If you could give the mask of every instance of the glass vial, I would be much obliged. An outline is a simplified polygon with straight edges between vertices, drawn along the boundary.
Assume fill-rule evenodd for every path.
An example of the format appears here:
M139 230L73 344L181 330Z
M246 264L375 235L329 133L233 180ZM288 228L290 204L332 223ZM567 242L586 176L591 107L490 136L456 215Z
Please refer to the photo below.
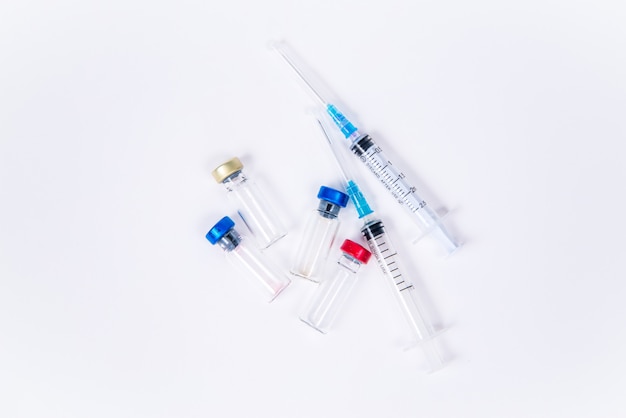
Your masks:
M228 192L228 196L234 204L238 213L256 240L259 248L263 249L268 247L286 235L286 230L281 224L272 206L259 187L253 182L249 180L243 172L243 163L235 157L220 165L212 171L212 175L217 182L223 184Z
M361 265L367 263L371 256L370 252L360 245L350 240L345 239L341 247L342 254L337 263L336 270L334 275L322 281L318 288L315 292L305 312L300 318L304 322L324 334L328 332L338 313L344 303L347 299L356 281L356 275Z
M207 240L213 245L217 244L225 253L227 259L263 293L265 294L269 302L275 299L291 282L289 278L284 274L254 246L249 246L245 237L241 235L234 229L235 223L230 217L226 216L214 225L206 235Z
M345 207L349 199L348 195L332 188L324 186L321 186L317 195L319 202L318 209L311 213L306 225L303 235L296 253L295 260L290 270L292 274L309 279L316 282L318 281L315 276L319 271L322 264L326 259L334 241L339 225L338 215L341 208Z

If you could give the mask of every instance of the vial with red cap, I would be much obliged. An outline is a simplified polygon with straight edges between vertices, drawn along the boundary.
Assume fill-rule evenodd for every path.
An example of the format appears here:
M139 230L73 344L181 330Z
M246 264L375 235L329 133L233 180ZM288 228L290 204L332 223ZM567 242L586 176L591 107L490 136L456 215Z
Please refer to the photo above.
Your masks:
M352 290L357 280L357 273L362 265L367 263L371 256L370 252L356 242L346 239L340 247L342 253L337 262L335 273L322 281L314 293L306 309L304 314L300 316L301 320L315 329L325 334L328 332L337 316Z

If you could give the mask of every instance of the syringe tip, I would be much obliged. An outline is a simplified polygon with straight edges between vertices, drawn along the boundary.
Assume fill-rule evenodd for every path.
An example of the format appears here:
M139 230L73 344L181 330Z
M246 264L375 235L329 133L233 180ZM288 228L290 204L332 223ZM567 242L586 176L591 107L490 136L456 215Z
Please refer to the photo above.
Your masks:
M331 117L333 121L341 131L345 137L345 138L349 138L353 133L357 131L357 128L332 104L328 104L326 107L327 112Z
M347 186L347 192L351 199L355 207L360 219L374 212L370 207L364 196L360 190L358 186L353 180L349 180Z

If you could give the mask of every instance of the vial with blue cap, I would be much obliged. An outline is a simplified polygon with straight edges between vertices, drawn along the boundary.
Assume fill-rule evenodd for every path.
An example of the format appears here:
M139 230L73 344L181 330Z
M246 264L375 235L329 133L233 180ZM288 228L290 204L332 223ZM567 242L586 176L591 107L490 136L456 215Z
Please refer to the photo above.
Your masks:
M321 186L317 195L319 202L318 208L310 216L308 220L298 248L296 254L295 260L291 269L292 274L318 282L318 275L328 255L333 243L339 227L338 215L341 209L346 207L349 199L348 195L338 190L325 186Z
M254 246L248 245L246 237L237 232L234 221L230 217L225 216L212 227L206 235L207 240L213 245L218 245L224 252L229 261L265 295L269 302L273 301L291 282L289 278L269 259Z
M238 213L256 240L259 248L265 249L287 234L286 230L282 225L275 211L266 195L257 184L250 180L243 171L244 166L238 157L234 157L221 164L212 171L212 175L216 182L223 184L228 192L228 197L233 203Z
M336 269L332 275L322 281L314 293L304 313L300 317L301 320L315 329L325 334L329 331L338 314L348 298L357 280L357 274L361 266L369 261L371 254L367 249L353 241L346 239L340 248L342 253L337 262Z

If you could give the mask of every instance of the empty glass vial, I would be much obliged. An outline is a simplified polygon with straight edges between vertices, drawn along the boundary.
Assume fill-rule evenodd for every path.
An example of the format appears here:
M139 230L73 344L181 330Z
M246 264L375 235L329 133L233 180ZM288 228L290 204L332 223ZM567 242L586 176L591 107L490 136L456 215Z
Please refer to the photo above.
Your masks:
M255 246L249 246L245 237L241 235L234 229L235 223L230 217L226 216L214 225L206 235L207 240L213 245L218 244L218 246L224 250L226 257L238 270L261 290L266 296L269 302L275 299L291 282L289 278L278 268L262 253Z
M282 226L271 205L261 190L254 182L250 181L242 171L244 166L238 158L234 157L220 165L212 171L212 175L217 182L225 186L229 197L234 204L240 216L256 240L259 248L263 249L268 247L279 239L286 235L286 229Z
M305 312L300 318L304 322L324 334L328 332L342 306L347 299L356 281L356 275L361 265L367 263L371 256L370 252L360 245L350 240L346 239L341 247L342 254L338 261L334 275L324 279L316 290Z
M349 199L348 195L332 188L324 186L321 186L317 195L318 199L320 199L318 208L310 216L305 227L304 233L297 250L295 260L291 268L291 273L311 280L317 282L318 280L314 275L319 272L321 265L326 259L334 241L339 225L338 214L341 208L345 207Z

